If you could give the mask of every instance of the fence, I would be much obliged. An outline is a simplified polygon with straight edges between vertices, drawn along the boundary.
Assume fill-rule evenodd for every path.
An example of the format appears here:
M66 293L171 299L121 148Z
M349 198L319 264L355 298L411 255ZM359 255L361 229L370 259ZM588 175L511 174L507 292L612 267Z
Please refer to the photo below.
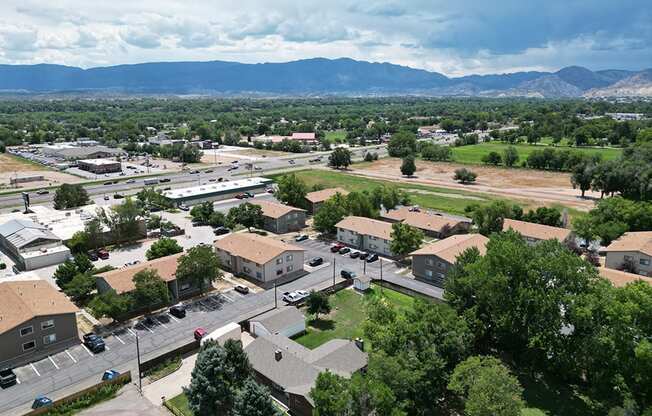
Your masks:
M141 375L142 377L148 371L169 359L178 356L182 356L189 353L194 352L199 350L200 344L198 341L194 340L192 342L183 345L175 349L166 352L162 354L141 363L140 367Z

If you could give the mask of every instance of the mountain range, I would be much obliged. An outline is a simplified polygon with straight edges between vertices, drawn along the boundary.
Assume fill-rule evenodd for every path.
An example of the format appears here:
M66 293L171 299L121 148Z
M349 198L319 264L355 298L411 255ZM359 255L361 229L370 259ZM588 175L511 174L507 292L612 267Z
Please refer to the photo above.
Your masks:
M205 95L234 96L318 96L335 95L358 96L403 95L444 96L525 97L553 98L572 97L652 97L652 69L640 71L612 70L593 71L579 66L566 67L556 72L520 72L490 75L474 75L452 78L439 73L387 63L373 63L345 58L335 59L315 58L282 63L249 64L221 61L195 62L161 62L111 66L86 69L52 64L22 65L0 65L0 94L46 94L59 93Z

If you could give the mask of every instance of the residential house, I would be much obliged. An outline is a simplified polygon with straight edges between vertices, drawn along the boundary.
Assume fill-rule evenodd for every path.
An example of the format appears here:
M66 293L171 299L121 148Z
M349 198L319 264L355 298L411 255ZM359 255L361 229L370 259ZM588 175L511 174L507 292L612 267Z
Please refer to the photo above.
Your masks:
M264 219L264 223L263 228L268 231L279 234L297 231L305 228L306 212L305 210L282 204L264 200L254 201L254 205L258 205L262 208Z
M455 235L427 245L411 253L413 273L416 278L422 279L438 287L444 287L446 277L449 271L456 261L457 257L467 249L473 247L477 248L483 256L486 251L486 243L490 240L481 234L464 234L462 235Z
M630 283L638 281L643 281L647 283L652 285L652 277L641 276L641 275L604 267L599 267L598 269L600 276L608 280L616 287L623 287Z
M572 240L573 234L570 229L556 227L534 223L510 219L504 219L502 232L508 231L510 229L517 232L522 235L529 244L534 244L543 240L550 240L555 239L562 243L566 243Z
M135 290L134 276L139 272L148 269L155 270L164 282L166 282L172 302L189 297L200 292L200 287L195 282L187 281L178 281L176 278L176 272L179 258L185 253L178 253L173 255L163 257L135 265L113 270L96 275L96 281L99 293L103 293L109 290L114 290L118 294L128 293Z
M393 255L390 248L392 225L387 222L364 217L352 216L348 216L336 224L337 232L337 240L342 243L352 246L361 250L369 251L388 256Z
M220 259L222 266L228 269L235 274L246 276L260 283L269 284L281 278L285 280L301 276L304 272L303 268L304 260L304 249L267 237L252 233L233 233L215 242L216 253Z
M311 416L314 408L314 403L309 394L320 372L327 371L349 378L355 373L366 368L368 360L367 354L362 351L362 344L347 340L337 339L329 341L314 349L309 349L286 337L279 335L261 335L249 344L244 349L254 370L257 381L269 387L272 394L289 408L291 414L301 416Z
M1 225L0 226L0 248L13 259L18 269L23 270L32 270L49 266L61 263L68 259L71 255L70 250L64 245L62 240L45 226L27 219L12 219Z
M25 281L13 280L0 283L0 367L13 367L27 362L36 360L63 350L71 345L79 342L79 337L76 318L78 308L68 300L65 295L43 280L29 280Z
M306 194L305 198L307 202L308 208L308 212L314 215L319 209L322 204L327 200L333 197L338 193L342 195L348 195L348 191L342 188L337 187L335 188L330 188L317 191L310 192Z
M628 232L624 234L619 238L611 243L605 250L606 254L605 267L613 269L625 270L645 276L652 276L652 231L642 231L640 232Z
M250 332L253 336L266 335L281 335L287 337L291 337L299 334L305 332L306 328L305 321L305 317L295 306L288 306L275 309L251 319L249 323Z
M444 238L456 234L467 233L471 226L471 222L460 219L433 213L415 210L409 207L400 207L400 208L387 211L381 214L382 219L392 222L402 222L419 229L423 231L425 235L437 238Z

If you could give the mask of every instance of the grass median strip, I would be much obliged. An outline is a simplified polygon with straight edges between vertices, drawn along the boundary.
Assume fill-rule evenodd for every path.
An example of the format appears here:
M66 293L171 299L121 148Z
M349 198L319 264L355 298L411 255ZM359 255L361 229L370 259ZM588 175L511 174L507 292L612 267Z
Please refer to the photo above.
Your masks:
M148 377L151 382L161 379L173 373L179 369L182 364L182 360L180 356L176 356L169 359L163 362L151 369L146 372L144 376Z

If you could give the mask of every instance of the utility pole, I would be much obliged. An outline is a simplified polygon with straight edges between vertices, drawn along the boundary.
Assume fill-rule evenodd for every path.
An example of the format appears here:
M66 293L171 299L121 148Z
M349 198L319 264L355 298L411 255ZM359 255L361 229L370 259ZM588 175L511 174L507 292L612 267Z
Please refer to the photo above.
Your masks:
M137 357L138 369L139 391L142 396L142 378L141 365L139 347L139 337L137 333L136 335L136 339Z
M335 287L336 271L336 260L334 256L333 258L333 287Z
M382 259L383 258L379 257L380 267L380 289L382 294L383 288L383 274L382 263L383 265Z
M275 304L275 308L278 308L277 295L277 282L278 281L274 280L274 292Z

